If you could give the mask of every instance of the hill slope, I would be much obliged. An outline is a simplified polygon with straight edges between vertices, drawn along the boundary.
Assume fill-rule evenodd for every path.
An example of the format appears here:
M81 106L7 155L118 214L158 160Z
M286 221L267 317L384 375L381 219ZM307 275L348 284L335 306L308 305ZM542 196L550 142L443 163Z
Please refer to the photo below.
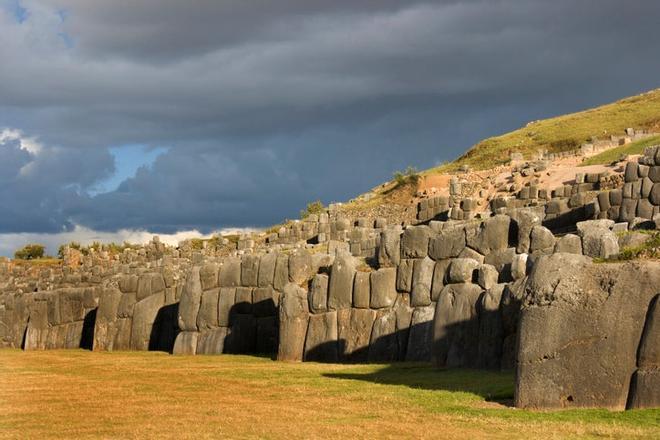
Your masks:
M606 137L612 134L621 135L627 126L639 129L660 130L660 88L639 95L630 97L598 107L574 113L533 122L522 128L502 135L489 138L477 143L458 159L451 164L451 168L462 165L469 165L477 169L485 169L508 162L510 152L519 152L528 155L540 149L545 149L552 153L574 149L594 136Z

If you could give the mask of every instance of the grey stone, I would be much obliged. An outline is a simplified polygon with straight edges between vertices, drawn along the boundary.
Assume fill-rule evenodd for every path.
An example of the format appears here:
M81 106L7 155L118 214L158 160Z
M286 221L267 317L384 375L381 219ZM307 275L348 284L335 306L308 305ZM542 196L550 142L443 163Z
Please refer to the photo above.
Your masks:
M321 313L327 311L328 287L329 277L325 274L316 274L312 280L312 281L309 293L309 302L310 310L314 313Z
M431 289L434 269L435 265L434 261L427 257L415 260L413 268L413 278L411 296L412 305L415 307L420 306L428 306L431 302Z
M200 332L197 339L196 354L201 355L222 354L224 351L224 344L229 332L229 329L225 327L221 327L217 328L209 329Z
M412 288L412 280L414 265L414 260L410 259L402 259L397 269L397 278L396 287L398 291L405 292L410 292Z
M500 367L502 354L503 336L503 327L500 304L505 286L504 284L497 284L488 289L481 297L478 310L479 320L479 332L477 368L496 369Z
M307 292L300 287L292 283L288 283L283 290L279 312L279 342L277 359L283 361L301 361L303 358L305 338L309 319L307 296Z
M214 264L210 263L205 263L200 269L200 278L202 290L209 290L218 287L218 266Z
M289 280L294 283L300 285L309 280L314 275L314 268L312 264L312 258L310 253L306 250L298 250L289 256Z
M218 325L218 308L219 288L204 291L201 296L201 300L198 314L197 315L197 329L202 330L217 327Z
M646 199L640 199L637 205L637 217L640 217L644 219L651 219L653 215L653 205Z
M368 360L368 350L372 331L373 323L376 318L376 311L368 309L359 309L353 308L338 311L338 333L340 353L343 359L352 362L363 362Z
M398 349L396 334L396 313L391 309L383 309L378 311L373 325L368 353L368 358L370 362L390 362L396 360Z
M382 232L380 244L378 251L378 263L380 267L399 266L401 251L400 249L401 235L402 231L395 229L387 229Z
M467 247L463 249L463 251L459 254L458 258L467 259L472 259L482 264L485 260L485 256L476 251L468 247ZM491 253L502 252L500 251L494 251Z
M529 252L530 240L530 236L532 229L536 226L541 224L544 214L541 209L527 208L523 209L512 210L509 214L514 222L512 230L515 232L516 240L516 253L524 253ZM553 209L548 205L550 211L554 210L558 213L562 212L568 208L561 205L566 203L565 202L559 201L550 201L556 205Z
M435 304L424 307L418 307L414 309L412 316L409 334L408 344L406 354L406 361L418 361L427 362L431 360L431 353L433 341L433 322L435 314Z
M528 254L517 254L513 259L511 266L511 274L513 280L517 280L521 279L525 277L527 273L528 259Z
M499 214L482 221L477 228L466 228L466 241L468 246L483 255L500 250L508 248L509 231L511 219L509 216Z
M619 217L619 221L626 222L633 220L636 215L636 211L638 200L629 198L623 200L620 211Z
M282 254L278 254L276 261L275 271L274 276L273 285L275 289L282 292L284 288L289 281L289 272L288 255Z
M621 264L594 264L587 258L567 253L541 257L536 263L525 287L526 294L521 315L515 398L515 406L525 408L598 407L621 409L626 408L631 378L637 367L637 355L651 300L658 294L657 287L660 283L660 268L657 263L640 261Z
M634 182L638 180L638 164L633 162L627 162L624 174L625 182Z
M200 278L200 266L193 266L187 276L180 301L178 312L178 318L179 328L183 331L197 331L197 316L201 302L202 290Z
M461 253L466 246L466 234L464 228L452 228L454 229L444 230L438 233L438 235L430 239L429 250L429 255L432 259L437 260L456 257Z
M241 259L232 257L225 260L219 269L219 287L235 287L240 286L241 282Z
M218 311L218 326L229 327L231 320L231 312L235 304L236 288L232 288L224 287L225 288L220 288L218 296L218 303L217 307Z
M152 328L158 312L165 303L165 299L164 292L149 296L135 304L131 330L131 347L133 350L148 351L151 336Z
M558 239L555 245L554 252L557 253L563 253L582 254L582 242L579 236L572 234L566 234Z
M480 263L471 259L466 259L458 258L452 260L449 267L447 279L451 283L469 283L472 281L475 270L479 267Z
M397 295L396 286L396 270L393 268L382 268L370 274L371 294L371 300L370 302L371 308L381 308L390 307L394 304Z
M305 353L304 357L306 361L337 362L338 358L337 342L338 338L337 317L337 311L319 314L315 314L310 316L305 342Z
M268 287L273 286L274 279L275 273L275 269L278 255L275 253L269 253L262 255L259 264L258 283L258 287Z
M370 273L366 272L357 271L355 275L354 281L353 294L353 307L360 308L369 308L370 304Z
M237 287L235 292L235 303L232 312L238 314L252 314L253 310L253 288L249 287Z
M619 249L618 240L615 234L609 229L614 223L609 220L593 220L595 221L582 222L578 223L578 233L582 240L583 254L590 257L607 258L615 255L619 253Z
M174 346L173 351L173 355L192 355L196 354L197 345L199 333L195 331L183 331L177 335Z
M551 253L554 248L555 244L555 238L550 230L542 226L535 226L532 230L530 238L530 252Z
M655 183L660 183L660 166L657 165L652 167L651 166L648 177Z
M241 270L241 283L243 286L256 287L258 282L259 266L259 257L255 255L246 255L242 257Z
M352 304L352 292L356 267L355 259L349 254L342 252L336 256L330 275L329 286L328 307L331 311L345 308L350 308Z
M252 313L259 318L273 316L277 315L277 308L279 301L279 293L275 291L272 287L267 287L263 288L255 288L252 293L252 302L253 300Z
M451 259L445 259L436 261L433 276L431 294L431 299L433 302L437 301L438 296L446 283L446 278L449 267L451 263Z
M434 325L432 358L437 367L476 367L478 358L479 326L477 307L482 291L479 286L472 284L447 285L441 293L436 306Z
M497 284L499 276L498 272L494 266L486 264L483 264L478 267L477 272L477 281L479 285L485 290L490 289Z
M653 204L657 206L660 205L660 183L655 183L652 188L649 195L649 199Z
M427 226L424 225L420 226L409 226L404 231L401 240L401 254L402 258L422 258L428 255L429 241L432 235L432 230Z
M141 301L141 300L146 298L151 295L151 278L150 274L144 274L139 277L138 281L138 285L137 289L136 296L137 301Z

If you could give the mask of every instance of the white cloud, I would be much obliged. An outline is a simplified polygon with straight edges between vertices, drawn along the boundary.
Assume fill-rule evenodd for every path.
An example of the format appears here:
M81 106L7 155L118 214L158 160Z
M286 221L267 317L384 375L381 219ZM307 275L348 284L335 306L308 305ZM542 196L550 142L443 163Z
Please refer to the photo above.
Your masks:
M46 252L51 255L56 255L60 245L74 241L86 245L96 242L107 243L113 242L118 243L128 242L134 244L144 244L152 240L155 235L160 236L160 241L173 247L183 240L194 238L209 238L216 234L237 234L257 231L252 228L227 228L218 230L208 234L203 234L196 230L181 231L170 234L157 234L144 230L132 230L124 229L114 232L100 232L82 226L76 225L72 231L52 234L36 233L14 233L0 234L0 256L12 257L16 250L29 243L39 243L46 246Z

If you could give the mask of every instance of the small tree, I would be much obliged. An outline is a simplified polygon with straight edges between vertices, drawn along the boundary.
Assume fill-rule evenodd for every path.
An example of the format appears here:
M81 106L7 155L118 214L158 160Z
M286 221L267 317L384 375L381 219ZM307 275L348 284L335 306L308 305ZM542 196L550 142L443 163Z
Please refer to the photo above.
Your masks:
M324 212L325 208L320 200L319 200L312 202L308 203L306 209L302 210L301 209L300 215L301 219L306 219L309 215L314 214L319 214Z
M421 177L416 168L409 166L404 172L396 171L393 176L397 187L402 186L409 184L417 186Z
M32 260L42 258L44 257L45 246L38 244L28 244L20 249L16 251L14 255L16 259L25 260Z

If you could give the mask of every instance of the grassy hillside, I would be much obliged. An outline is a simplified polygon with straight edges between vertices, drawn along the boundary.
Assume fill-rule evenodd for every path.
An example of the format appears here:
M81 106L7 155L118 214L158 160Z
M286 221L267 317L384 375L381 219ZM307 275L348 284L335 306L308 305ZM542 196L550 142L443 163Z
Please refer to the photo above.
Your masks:
M605 164L610 164L619 160L622 156L643 154L644 149L649 146L660 144L660 136L655 136L612 149L610 149L587 159L580 165L583 166Z
M456 161L442 168L446 170L465 164L478 169L484 169L508 162L510 152L519 152L528 155L540 149L546 149L552 153L574 149L594 136L622 135L626 127L660 130L660 88L640 95L631 97L609 104L579 112L533 122L522 128L502 135L486 139L475 145Z

